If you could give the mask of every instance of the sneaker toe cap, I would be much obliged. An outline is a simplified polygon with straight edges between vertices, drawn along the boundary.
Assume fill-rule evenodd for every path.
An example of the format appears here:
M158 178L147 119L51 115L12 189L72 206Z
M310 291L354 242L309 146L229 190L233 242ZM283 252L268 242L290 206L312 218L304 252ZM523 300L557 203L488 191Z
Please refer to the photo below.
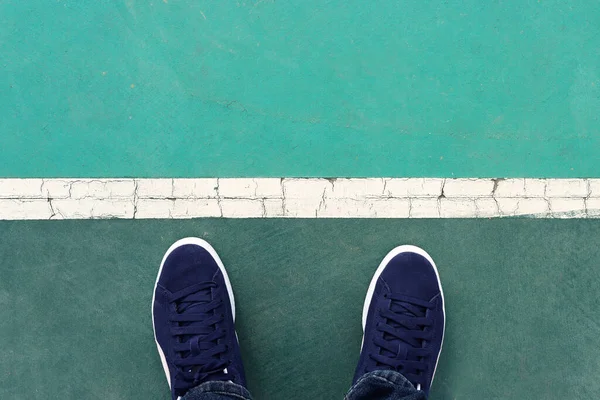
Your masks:
M166 259L159 280L160 285L171 292L177 291L199 282L204 282L214 280L215 276L220 270L217 263L208 250L198 245L192 244L188 244L180 247L171 252Z
M435 268L426 258L419 254L409 252L405 252L397 255L389 261L388 265L382 273L380 278L392 292L405 294L405 295L429 301L439 294L441 290Z

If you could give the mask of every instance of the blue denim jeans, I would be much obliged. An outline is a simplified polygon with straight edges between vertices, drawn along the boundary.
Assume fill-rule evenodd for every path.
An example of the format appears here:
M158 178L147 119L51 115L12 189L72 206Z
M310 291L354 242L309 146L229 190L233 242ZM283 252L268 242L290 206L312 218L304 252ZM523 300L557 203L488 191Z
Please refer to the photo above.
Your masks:
M382 371L368 373L361 377L349 391L344 400L426 400L424 392L417 390L404 376L397 372L393 371ZM252 398L247 389L234 383L228 382L215 381L213 382L207 382L193 389L187 393L183 400L251 400Z

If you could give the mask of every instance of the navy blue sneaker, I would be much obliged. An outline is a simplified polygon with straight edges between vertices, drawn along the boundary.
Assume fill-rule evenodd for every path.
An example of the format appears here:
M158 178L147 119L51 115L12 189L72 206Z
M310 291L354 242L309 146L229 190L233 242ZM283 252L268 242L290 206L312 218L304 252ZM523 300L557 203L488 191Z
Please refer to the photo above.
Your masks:
M234 326L235 316L235 305L231 285L222 262L213 248L204 240L196 238L186 238L178 241L169 248L162 261L155 286L152 307L154 333L159 353L171 390L172 398L176 400L183 396L191 389L207 381L231 381L246 388L246 382L237 337Z
M423 250L414 246L399 246L391 251L383 260L376 271L369 286L363 310L362 324L364 333L361 353L354 379L354 384L363 374L376 370L393 370L399 372L419 390L423 390L427 396L432 383L443 342L445 319L444 299L438 272L433 259Z

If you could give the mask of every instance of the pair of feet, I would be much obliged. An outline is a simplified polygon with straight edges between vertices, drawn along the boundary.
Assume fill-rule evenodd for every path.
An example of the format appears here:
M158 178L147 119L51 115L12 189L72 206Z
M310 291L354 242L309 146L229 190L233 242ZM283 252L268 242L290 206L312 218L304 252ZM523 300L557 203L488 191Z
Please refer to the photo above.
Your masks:
M162 261L155 286L152 309L155 338L160 356L174 400L183 396L191 389L207 381L229 381L246 387L246 383L237 335L235 331L235 302L230 282L223 264L215 250L204 239L186 238L175 243L169 248ZM354 383L363 375L375 370L393 370L402 374L418 389L428 393L432 382L442 345L445 321L444 300L438 273L434 262L424 250L413 246L399 246L391 251L379 265L368 289L363 311L362 322L364 334L360 357L354 378Z

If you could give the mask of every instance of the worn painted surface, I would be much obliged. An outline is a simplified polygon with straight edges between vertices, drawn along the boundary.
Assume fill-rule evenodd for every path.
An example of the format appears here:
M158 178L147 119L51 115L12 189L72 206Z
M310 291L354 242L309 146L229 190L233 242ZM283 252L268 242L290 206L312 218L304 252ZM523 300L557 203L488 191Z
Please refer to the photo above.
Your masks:
M7 0L0 3L0 177L165 177L292 176L599 177L600 110L600 3L587 1L487 2L472 0L459 2L269 1L77 1Z
M350 384L360 348L362 303L370 278L384 255L397 244L413 243L429 251L438 265L445 293L447 314L446 339L432 393L432 399L600 399L600 327L597 322L600 254L600 221L504 219L482 220L250 220L203 219L179 221L82 221L0 222L0 342L4 348L0 360L0 397L4 399L168 399L167 385L152 336L150 309L153 285L161 257L171 243L184 236L199 235L213 243L229 271L236 297L239 334L250 387L256 399L341 399Z
M376 178L333 179L311 178L224 178L160 179L0 179L0 220L118 218L137 219L215 217L238 218L306 217L323 218L482 218L526 215L544 218L600 218L600 179L550 179Z

